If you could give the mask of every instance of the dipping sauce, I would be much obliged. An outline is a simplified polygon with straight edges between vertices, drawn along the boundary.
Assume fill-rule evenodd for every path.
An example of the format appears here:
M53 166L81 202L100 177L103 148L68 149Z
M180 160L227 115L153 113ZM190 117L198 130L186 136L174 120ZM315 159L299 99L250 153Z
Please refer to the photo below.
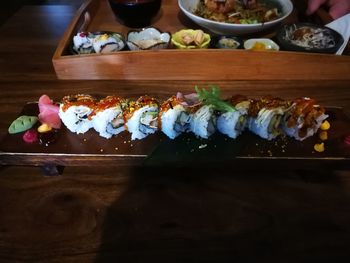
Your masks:
M42 133L39 134L39 144L44 146L48 146L56 142L58 138L58 134L59 130L55 129L52 130L48 132Z
M159 10L161 6L161 0L109 0L110 5L116 17L120 19L126 26L134 28L140 28L145 27L150 25L153 17L155 17Z

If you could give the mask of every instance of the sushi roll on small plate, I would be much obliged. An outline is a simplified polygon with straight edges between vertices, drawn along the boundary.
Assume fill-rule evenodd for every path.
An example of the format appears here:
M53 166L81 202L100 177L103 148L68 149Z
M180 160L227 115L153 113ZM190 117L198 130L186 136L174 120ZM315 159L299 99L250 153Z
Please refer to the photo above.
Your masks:
M297 140L301 141L309 137L314 135L320 127L323 121L327 119L328 115L324 113L325 111L324 107L317 105L315 99L305 98L298 98L293 101L291 106L286 113L283 119L282 126L283 130L288 136L293 137Z
M94 109L94 114L92 118L94 128L99 134L101 136L108 139L115 135L120 133L125 130L125 125L123 115L123 108L125 107L126 101L118 96L108 96L105 98L100 100L96 105Z
M185 109L184 102L181 98L176 96L173 96L167 100L161 105L160 110L160 115L159 113L160 119L161 129L163 133L167 135L169 138L173 139L180 135L180 134L184 132L188 132L190 128L190 122L191 118L190 114Z
M95 99L89 95L85 95L80 94L72 96L66 96L62 99L62 103L60 105L59 112L59 116L64 124L70 131L78 134L87 132L93 125L92 120L93 112L95 104Z
M114 52L122 50L125 46L125 42L124 38L121 34L117 33L109 32L102 32L98 33L95 33L95 37L92 39L92 43L94 51L97 53L105 53Z
M136 101L130 101L128 106L124 112L124 118L126 121L126 125L127 129L131 134L131 139L133 140L138 139L142 139L146 137L150 134L155 133L158 129L158 124L159 104L157 100L151 97L147 96L142 96Z
M234 139L244 131L247 125L248 115L248 111L250 104L250 100L244 96L237 95L232 97L229 101L230 104L235 107L236 111L228 111L220 115L217 119L217 128L221 133L226 135L229 137Z
M156 28L152 27L147 27L149 28L144 28L140 30L133 30L128 32L127 37L127 42L126 40L127 45L130 50L150 50L165 49L169 46L171 37L170 33L166 32L162 32Z
M248 113L249 117L248 123L248 127L250 131L263 138L269 140L276 138L282 132L281 128L281 124L282 118L286 110L287 103L279 98L265 98L253 100L251 101Z

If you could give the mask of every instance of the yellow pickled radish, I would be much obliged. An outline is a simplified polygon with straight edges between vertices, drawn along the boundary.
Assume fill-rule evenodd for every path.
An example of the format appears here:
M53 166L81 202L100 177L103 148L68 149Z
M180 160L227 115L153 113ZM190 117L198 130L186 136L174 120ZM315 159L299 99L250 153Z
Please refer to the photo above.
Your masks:
M320 129L325 131L329 129L330 127L330 123L326 120L321 124Z
M38 130L39 133L43 133L48 132L52 130L52 127L46 123L43 123L43 124L39 126L37 130Z
M321 131L319 134L319 138L323 141L324 141L328 139L328 135L327 131Z
M318 152L324 152L325 148L324 147L324 143L322 142L323 143L315 144L314 146L314 150Z

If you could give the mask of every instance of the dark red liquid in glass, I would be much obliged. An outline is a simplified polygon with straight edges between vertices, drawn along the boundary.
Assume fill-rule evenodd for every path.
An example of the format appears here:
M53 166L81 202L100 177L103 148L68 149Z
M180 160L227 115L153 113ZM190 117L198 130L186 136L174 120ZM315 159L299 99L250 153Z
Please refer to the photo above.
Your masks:
M135 28L139 28L147 26L151 24L153 16L154 18L159 11L161 4L161 0L109 0L110 5L112 9L115 14L126 26Z

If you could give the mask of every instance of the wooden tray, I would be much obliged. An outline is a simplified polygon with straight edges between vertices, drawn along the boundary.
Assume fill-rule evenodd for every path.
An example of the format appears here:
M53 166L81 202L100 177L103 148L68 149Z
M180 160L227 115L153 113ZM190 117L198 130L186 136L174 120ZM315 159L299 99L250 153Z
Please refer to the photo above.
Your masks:
M67 130L64 126L59 130L57 139L54 143L47 146L38 143L28 144L22 140L23 133L13 135L7 134L0 143L0 165L26 165L43 166L48 165L77 166L111 165L118 166L124 165L169 166L204 166L226 165L236 169L240 167L244 169L283 168L287 167L300 168L315 167L319 169L327 168L340 169L350 167L350 147L344 143L344 137L350 134L350 120L340 108L327 108L327 112L331 126L328 139L325 143L326 152L318 153L313 150L313 146L318 140L317 135L300 142L291 138L281 137L272 141L264 140L249 132L245 132L234 140L220 134L215 134L207 140L197 138L191 134L181 135L173 141L160 132L149 136L142 140L131 141L129 132L125 132L108 140L99 136L95 131L91 130L84 134L78 135ZM31 103L26 105L20 115L38 115L38 107L36 103Z
M126 51L108 54L71 55L69 51L73 36L80 31L113 31L125 34L131 29L124 26L117 21L111 9L107 0L87 0L80 8L64 34L53 57L53 63L58 79L97 79L158 80L298 80L315 80L323 79L333 80L337 79L350 80L350 57L343 56L289 52L256 52L241 50L218 50L214 49L200 50L178 50L172 49L153 51ZM173 33L183 28L199 28L195 24L188 20L180 11L176 0L167 0L162 3L161 10L153 25L161 30ZM297 9L285 22L294 22L298 21ZM305 5L303 0L295 1L295 7L299 8ZM273 37L275 31L263 32L263 36ZM258 37L262 34L244 37Z

